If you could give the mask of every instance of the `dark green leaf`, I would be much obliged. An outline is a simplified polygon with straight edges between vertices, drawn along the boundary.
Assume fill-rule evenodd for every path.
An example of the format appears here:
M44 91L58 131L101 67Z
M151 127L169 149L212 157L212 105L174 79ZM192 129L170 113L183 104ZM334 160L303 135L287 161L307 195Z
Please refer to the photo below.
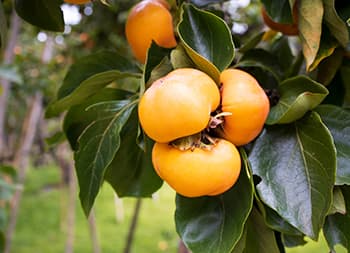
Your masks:
M266 124L281 124L294 122L294 121L303 117L305 113L314 108L321 103L323 99L327 96L328 90L322 85L305 76L298 76L284 80L281 84L278 89L280 95L280 99L277 105L273 106L270 111Z
M3 7L2 1L0 1L0 48L4 48L5 45L7 41L7 22L5 14Z
M122 100L126 99L131 95L126 91L108 88L104 88L93 96L84 101L82 104L74 106L70 108L65 116L63 124L63 130L73 150L77 150L78 146L77 141L79 137L87 127L89 125L98 118L98 112L93 110L86 110L90 105L95 104L101 102L115 100Z
M328 214L333 214L337 213L346 214L346 207L345 200L340 187L334 187L333 192L333 197L331 209L329 210Z
M293 20L292 13L290 5L289 0L281 0L277 1L269 0L261 0L262 4L263 3L267 13L272 18L274 22L281 23L285 23L289 24L293 23Z
M189 56L199 69L205 72L212 77L215 81L219 82L219 73L230 65L234 56L234 47L231 34L229 29L225 22L220 18L211 13L196 8L192 5L183 3L181 11L181 19L177 29L181 40Z
M64 23L63 14L60 6L63 2L60 0L53 0L49 1L45 0L30 0L32 1L24 0L15 0L15 8L18 15L23 19L31 24L39 27L43 29L52 31L63 32L64 28Z
M348 30L345 23L338 15L335 9L334 2L336 0L323 0L324 8L324 19L329 29L332 34L343 47L346 48L347 44L349 43L349 35Z
M307 241L303 238L306 236L302 235L298 235L282 234L282 238L283 244L287 247L295 247L303 245L307 243Z
M151 156L153 142L145 136L142 141L144 149L142 149L137 145L136 141L138 130L137 110L135 108L121 133L121 145L112 162L107 169L105 176L105 180L110 183L116 192L120 197L132 196L137 197L148 197L161 187L163 181L158 177L153 168Z
M323 223L326 215L331 205L332 199L332 191L335 180L336 160L336 152L332 138L328 130L321 120L317 113L311 112L298 121L293 124L280 126L268 127L260 136L256 141L249 157L254 174L260 177L261 181L256 187L261 200L275 211L285 220L303 233L316 240Z
M344 89L345 89L344 100L344 106L346 107L350 107L350 65L345 65L340 68L340 74Z
M217 3L225 1L226 0L191 0L189 1L199 7L203 7L210 4L215 3Z
M277 57L269 52L263 49L252 49L245 53L240 60L235 66L236 67L242 68L253 67L257 67L269 72L278 81L280 80L282 76L282 72L281 65Z
M171 62L174 69L181 68L192 68L195 66L191 59L186 52L186 51L183 46L179 45L171 52Z
M265 33L264 31L259 33L258 33L253 36L239 48L239 52L243 54L250 50L254 49L260 42L262 39Z
M336 149L337 149L337 165L336 184L339 185L345 184L350 185L350 166L349 168L350 160L350 112L343 109L339 107L331 105L321 105L315 109L321 117L323 121L330 131L333 137Z
M221 195L209 197L189 198L177 195L176 200L176 208L175 219L177 231L184 242L193 253L218 253L230 253L241 237L243 233L245 223L251 210L253 201L253 192L252 181L247 177L246 168L243 167L237 183L228 191Z
M127 100L123 101L112 101L95 106L92 110L96 110L102 114L85 129L78 139L79 147L78 151L74 153L75 164L80 190L80 194L79 195L84 212L88 216L101 186L106 169L112 161L120 146L120 132L128 119L132 111L137 104L137 100Z
M334 247L338 244L343 245L350 252L350 212L349 214L350 206L350 190L349 186L342 187L342 192L344 196L346 203L346 208L348 211L345 215L338 213L328 216L324 225L323 231L327 242L330 248L334 250Z
M319 63L317 73L317 81L327 86L329 84L330 84L333 79L338 71L342 63L343 59L343 55L344 53L342 49L335 49L333 53L328 57Z
M58 132L49 137L45 138L45 141L48 146L54 146L59 144L66 140L64 133L60 131L61 132Z
M315 59L319 49L322 30L322 23L324 10L323 7L323 0L308 0L306 1L300 1L299 14L299 21L298 25L299 29L299 36L301 40L303 52L306 62L306 69L308 70Z
M0 164L0 173L5 174L9 176L11 176L12 179L15 179L17 176L17 172L15 168L9 165Z
M152 43L148 51L147 55L147 59L144 72L144 83L148 83L150 76L151 78L151 73L153 70L155 68L162 62L163 58L169 56L171 51L171 49L159 47L157 44L152 41Z
M80 59L71 66L69 70L64 79L63 83L58 92L57 96L58 100L63 98L69 95L76 89L77 89L82 82L100 73L117 70L123 73L140 73L140 70L133 60L131 61L116 52L112 51L102 51L97 53L89 55Z
M284 36L283 36L275 42L272 47L270 51L273 56L274 54L274 57L277 57L277 61L280 66L280 67L283 72L283 77L288 76L288 75L291 71L291 69L295 60L295 56L293 54L289 44L288 39Z
M154 67L149 78L146 86L150 87L149 86L155 81L164 76L173 70L172 64L171 63L169 57L164 57L157 66ZM140 93L142 94L141 91Z
M50 104L47 109L46 114L48 117L52 116L56 116L63 111L68 109L73 106L81 103L94 94L105 87L112 82L127 77L137 76L136 74L128 73L124 73L117 70L108 71L96 74L82 82L79 87L78 87L69 95Z
M264 221L263 216L256 210L258 209L253 208L246 225L247 227L247 235L245 248L243 252L246 253L280 253L276 240L274 233L274 231L267 227Z

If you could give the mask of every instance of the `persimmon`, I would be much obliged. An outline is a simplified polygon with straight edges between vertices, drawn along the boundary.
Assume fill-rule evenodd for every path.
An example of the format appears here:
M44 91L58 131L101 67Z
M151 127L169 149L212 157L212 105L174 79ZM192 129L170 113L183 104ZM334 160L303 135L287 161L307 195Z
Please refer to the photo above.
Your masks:
M265 8L263 6L261 10L262 17L266 25L273 30L280 32L285 35L291 35L289 36L298 35L299 30L298 29L298 3L296 2L293 7L292 15L293 19L293 23L289 24L285 23L279 23L274 21L268 14Z
M254 139L261 132L269 112L270 107L269 100L265 92L254 77L248 73L244 71L236 69L227 69L222 72L220 76L221 88L221 110L232 114L228 116L225 116L224 121L221 127L220 135L224 138L230 141L237 146L245 145Z
M125 33L128 42L136 59L143 63L145 63L147 52L153 39L158 46L169 48L175 47L177 44L174 33L172 16L169 10L169 6L165 0L143 0L133 7L128 15L125 27Z
M241 168L241 161L239 153L236 147L231 143L223 139L217 139L215 144L211 144L209 148L196 147L193 149L182 150L169 144L163 143L155 143L152 152L152 160L156 173L174 189L178 193L184 196L189 197L211 196L220 194L231 188L236 182L239 176Z
M64 0L64 2L72 4L84 4L92 1L90 0Z
M205 73L196 69L188 68L181 68L172 71L165 76L155 81L146 91L141 98L138 109L139 119L142 127L147 135L155 141L163 143L169 142L182 137L191 135L199 132L206 128L210 120L210 114L220 105L220 92L215 82Z

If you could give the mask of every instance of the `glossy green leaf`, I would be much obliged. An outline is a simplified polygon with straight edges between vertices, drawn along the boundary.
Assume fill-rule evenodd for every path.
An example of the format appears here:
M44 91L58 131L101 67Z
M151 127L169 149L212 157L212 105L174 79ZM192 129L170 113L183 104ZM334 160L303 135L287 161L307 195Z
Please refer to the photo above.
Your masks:
M181 68L194 68L195 65L194 64L191 59L186 52L185 48L181 45L178 45L173 51L172 49L170 60L171 58L171 62L174 69Z
M148 51L147 56L144 73L144 83L148 83L151 76L152 71L161 63L164 58L170 55L171 49L159 47L157 44L152 41L152 43Z
M346 214L342 214L338 213L328 216L324 225L323 230L326 240L330 248L334 250L334 247L338 244L342 245L350 252L350 214L348 211ZM346 209L350 211L350 190L349 186L342 187L342 192L344 196L346 203Z
M343 55L344 53L342 49L335 49L333 53L328 57L319 63L317 73L317 81L327 86L329 84L330 84L333 79L338 71L342 63L343 59Z
M46 111L46 115L50 117L51 116L56 116L63 111L68 109L72 106L82 103L86 99L105 87L112 82L126 77L130 77L137 76L137 74L129 73L123 73L117 70L112 70L100 73L99 73L87 79L81 83L79 87L78 87L69 95L50 104Z
M295 76L297 77L290 78L283 81L278 88L280 99L277 105L273 106L271 109L266 123L271 125L274 124L281 124L294 122L294 121L303 117L305 113L314 108L321 103L324 98L328 95L328 91L325 87L309 78L305 76Z
M269 0L261 0L268 14L272 19L274 21L278 23L284 23L289 24L293 23L292 13L290 5L289 0L281 0L277 1Z
M198 9L192 5L183 3L181 11L181 18L177 28L180 39L192 61L196 64L199 69L205 72L218 82L220 72L228 67L232 62L234 55L234 47L230 30L224 21L220 18L209 12Z
M59 32L63 32L64 28L64 24L63 13L60 7L63 1L59 0L53 0L49 1L45 0L30 0L32 1L24 0L14 0L15 8L18 15L23 19L29 23L43 29L48 30Z
M83 57L71 65L65 77L62 85L59 90L57 95L57 99L59 100L69 95L76 89L80 86L82 82L98 74L107 72L112 71L118 71L122 73L137 73L141 74L140 70L133 60L132 62L118 53L113 51L102 51L100 52Z
M344 94L344 104L342 104L346 107L350 107L350 61L348 61L348 65L343 64L343 65L340 69L340 75L344 89L345 89Z
M115 101L105 102L92 107L91 110L95 110L102 114L88 126L80 136L78 140L79 146L78 150L74 154L75 165L80 189L79 197L84 211L87 217L88 216L103 181L104 175L107 168L109 166L120 146L120 133L123 127L129 118L132 111L137 104L137 100L123 100L119 101Z
M313 239L317 239L319 233L332 202L332 190L335 182L336 160L336 152L332 137L329 131L323 123L317 113L311 112L293 124L269 127L264 131L256 141L249 157L253 173L261 178L256 188L260 198L263 202L278 213L285 220L300 231Z
M264 207L264 211L265 221L268 226L274 230L278 231L284 234L293 235L301 235L302 233L293 226L286 220L281 217L276 211L265 205Z
M345 184L350 185L350 166L349 168L350 160L350 112L339 107L331 105L321 105L315 109L319 114L321 116L322 120L328 128L332 134L337 151L337 165L336 184L339 185Z
M323 0L308 0L306 1L300 1L299 14L299 36L301 40L304 57L306 61L306 69L308 70L315 59L319 49L322 30L322 23L324 10L323 7Z
M349 42L349 37L348 28L347 28L345 23L338 15L335 9L335 0L323 0L324 8L324 20L329 29L331 33L344 48L346 48L346 47Z
M247 221L247 235L245 248L243 252L246 253L280 253L273 230L266 226L263 216L259 213L257 209L253 208L253 209Z
M0 2L0 48L4 48L5 45L7 41L7 22L2 2Z
M276 57L282 71L282 74L283 78L288 76L292 71L293 65L296 59L294 58L297 58L293 55L288 39L284 36L281 37L281 38L274 42L271 48L270 53L274 55L274 57Z
M109 88L104 88L98 92L94 95L85 100L82 104L77 105L70 108L65 116L63 124L63 130L73 150L78 150L78 145L77 141L79 137L88 126L89 125L98 118L99 111L93 110L86 110L90 105L102 102L116 100L123 100L127 99L130 95L130 93L122 90L113 89Z
M143 143L143 150L138 146L136 141L138 130L138 122L137 111L135 108L128 121L120 134L121 136L121 142L120 147L115 156L112 162L107 169L105 175L105 179L114 189L120 197L132 196L135 197L149 197L153 193L160 188L163 182L155 172L153 168L151 156L153 143L150 139L144 136Z
M304 235L298 235L282 234L282 238L283 244L287 247L295 247L303 245L307 243L307 242Z
M224 1L222 0L191 0L189 1L199 7L203 7L210 4L218 3Z
M243 54L250 50L255 48L261 41L265 33L263 30L262 32L255 34L250 38L239 48L239 52Z
M251 210L253 201L253 189L252 182L248 177L245 168L242 168L240 176L237 183L228 191L221 195L209 197L189 198L177 195L176 200L176 209L175 216L176 228L178 233L188 248L194 253L230 253L241 237L243 233L245 223Z
M280 80L282 76L282 72L281 65L279 62L278 57L273 54L263 49L252 49L245 53L240 60L235 66L236 67L242 68L253 67L261 68L263 70L268 72L278 81Z

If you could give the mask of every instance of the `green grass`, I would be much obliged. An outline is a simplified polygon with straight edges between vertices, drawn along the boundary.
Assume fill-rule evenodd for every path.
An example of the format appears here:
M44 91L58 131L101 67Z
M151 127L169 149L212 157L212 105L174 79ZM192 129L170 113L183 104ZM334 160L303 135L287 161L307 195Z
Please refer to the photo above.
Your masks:
M24 190L12 249L12 253L64 253L66 237L66 213L68 202L68 190L57 186L60 181L60 171L54 167L42 168L29 170ZM174 199L175 193L165 184L154 199L146 199L142 201L139 219L132 248L132 253L176 253L178 239L173 218L175 207ZM95 211L98 235L99 240L103 253L121 253L125 245L125 241L136 201L132 198L123 198L124 219L118 222L115 215L114 194L112 188L106 183L102 188L95 205ZM77 198L76 203L76 218L74 244L74 253L91 253L92 249L87 220L84 215ZM325 253L329 252L325 241L322 236L319 242L309 242L306 246L287 249L287 253ZM347 252L343 249L336 252Z

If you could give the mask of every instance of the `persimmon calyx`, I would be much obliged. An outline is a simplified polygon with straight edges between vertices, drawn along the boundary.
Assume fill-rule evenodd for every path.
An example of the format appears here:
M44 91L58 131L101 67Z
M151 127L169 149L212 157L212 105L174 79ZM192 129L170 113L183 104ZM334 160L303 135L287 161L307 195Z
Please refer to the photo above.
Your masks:
M210 136L206 133L202 132L193 135L180 138L173 141L168 144L171 145L176 148L182 151L190 150L192 151L197 148L203 149L206 150L210 150L217 144L218 140L219 139Z
M219 113L213 116L211 116L209 123L207 128L208 130L217 128L220 125L224 123L224 117L226 116L230 116L233 114L230 112L219 112Z

